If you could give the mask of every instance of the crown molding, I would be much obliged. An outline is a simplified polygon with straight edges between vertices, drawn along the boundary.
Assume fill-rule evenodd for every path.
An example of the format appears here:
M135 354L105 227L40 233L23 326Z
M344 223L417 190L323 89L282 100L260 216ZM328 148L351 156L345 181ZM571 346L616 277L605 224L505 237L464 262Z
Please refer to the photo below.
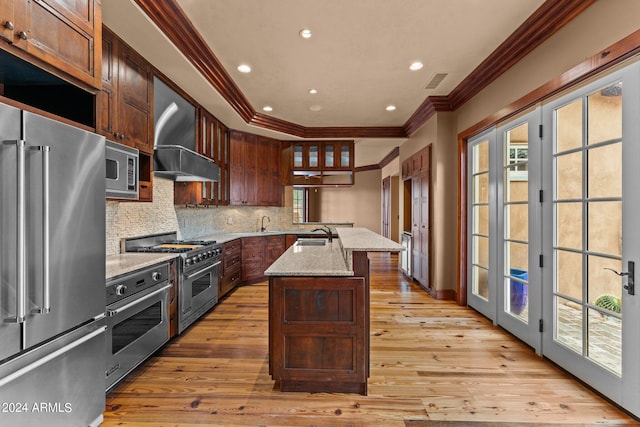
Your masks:
M241 117L248 124L302 138L408 138L414 133L435 114L442 111L454 111L477 94L543 42L596 1L597 0L547 0L512 34L474 70L447 96L429 96L417 109L402 127L307 127L270 116L256 111L225 69L187 16L175 0L135 0L136 3Z

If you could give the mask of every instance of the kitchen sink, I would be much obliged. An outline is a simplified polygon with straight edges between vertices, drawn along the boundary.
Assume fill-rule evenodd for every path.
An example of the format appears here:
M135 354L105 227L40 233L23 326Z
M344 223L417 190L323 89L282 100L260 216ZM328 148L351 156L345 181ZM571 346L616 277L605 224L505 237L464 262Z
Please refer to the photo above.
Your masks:
M307 239L298 239L295 244L297 246L325 246L327 242L327 239L314 238L311 238Z

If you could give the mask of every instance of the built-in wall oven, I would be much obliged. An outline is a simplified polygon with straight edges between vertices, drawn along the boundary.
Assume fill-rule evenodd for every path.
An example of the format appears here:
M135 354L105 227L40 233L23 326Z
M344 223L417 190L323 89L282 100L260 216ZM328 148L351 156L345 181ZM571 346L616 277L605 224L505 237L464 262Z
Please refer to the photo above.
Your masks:
M169 340L169 291L172 284L169 281L169 263L162 263L149 268L139 270L111 279L107 283L107 305L106 309L107 327L106 390L109 391L130 372Z
M182 333L190 325L205 313L216 305L218 301L219 268L222 260L222 245L213 240L177 240L177 232L172 232L153 235L122 239L122 252L155 252L174 253L178 254L178 312L178 332Z

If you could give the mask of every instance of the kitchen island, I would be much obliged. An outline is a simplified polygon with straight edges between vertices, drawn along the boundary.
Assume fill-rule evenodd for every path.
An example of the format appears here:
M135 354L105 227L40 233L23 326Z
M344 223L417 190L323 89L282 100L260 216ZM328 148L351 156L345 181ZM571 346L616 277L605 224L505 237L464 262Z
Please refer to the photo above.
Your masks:
M323 239L323 243L301 240L292 246L264 272L269 278L269 373L278 382L281 391L340 392L367 394L367 379L369 375L369 328L370 307L369 288L370 284L368 252L398 252L403 250L402 246L365 228L336 228L339 239Z

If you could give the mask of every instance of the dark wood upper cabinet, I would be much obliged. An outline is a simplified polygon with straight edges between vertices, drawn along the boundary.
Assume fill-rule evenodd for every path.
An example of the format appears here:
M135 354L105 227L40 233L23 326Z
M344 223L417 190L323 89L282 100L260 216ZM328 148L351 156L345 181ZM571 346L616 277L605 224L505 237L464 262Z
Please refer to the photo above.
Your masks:
M174 203L188 205L229 205L229 130L211 114L199 106L197 110L196 147L198 152L214 161L220 168L220 177L218 182L176 182L174 189Z
M287 182L295 186L305 186L309 187L320 186L353 185L354 161L354 142L350 140L342 140L340 141L315 141L291 142L286 151L290 153L290 161L291 177Z
M24 58L36 58L36 62L50 66L93 88L100 88L101 82L100 73L102 20L100 2L95 0L77 0L73 1L55 0L3 0L0 4L0 37L7 43L2 43L1 47L14 53L23 52L27 54Z
M151 65L142 57L105 27L103 32L102 89L98 94L97 131L109 139L136 148L141 151L149 154L153 154L153 77Z
M280 141L248 133L232 130L230 134L230 159L229 163L230 177L230 204L235 205L260 206L281 206L283 189L280 177L280 164L281 154Z

